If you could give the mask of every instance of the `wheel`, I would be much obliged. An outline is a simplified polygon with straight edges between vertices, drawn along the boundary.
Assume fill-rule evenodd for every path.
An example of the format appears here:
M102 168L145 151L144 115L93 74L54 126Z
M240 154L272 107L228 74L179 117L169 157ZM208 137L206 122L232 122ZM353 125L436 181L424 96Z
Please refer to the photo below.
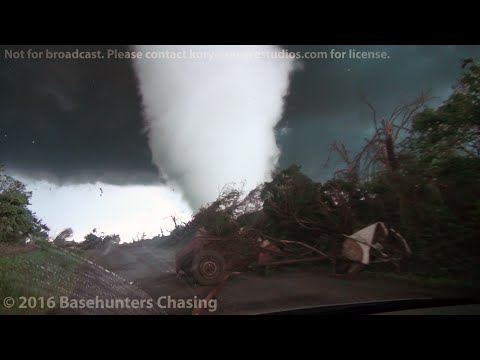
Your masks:
M201 285L214 285L220 282L224 277L226 268L226 264L224 258L220 254L215 251L211 250L205 250L207 251L202 251L195 255L193 260L191 269L192 275L197 282Z

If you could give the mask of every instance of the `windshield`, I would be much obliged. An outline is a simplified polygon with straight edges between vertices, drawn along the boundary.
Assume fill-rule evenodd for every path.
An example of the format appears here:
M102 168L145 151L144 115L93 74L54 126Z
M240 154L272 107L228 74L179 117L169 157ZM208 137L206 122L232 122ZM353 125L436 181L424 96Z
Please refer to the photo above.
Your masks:
M0 55L0 314L259 314L329 305L408 299L478 296L480 220L480 46L345 46L284 45L180 46L68 46L1 46Z

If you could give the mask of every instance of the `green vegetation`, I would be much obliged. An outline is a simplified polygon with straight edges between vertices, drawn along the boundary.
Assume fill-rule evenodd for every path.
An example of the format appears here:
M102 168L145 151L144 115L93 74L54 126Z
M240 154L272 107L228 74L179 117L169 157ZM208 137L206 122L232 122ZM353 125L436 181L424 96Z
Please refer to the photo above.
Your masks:
M15 299L16 305L9 309L1 304L0 309L0 314L41 314L49 312L48 304L42 304L38 303L33 306L25 305L25 308L18 308L21 303L20 297L28 298L33 297L37 298L38 302L40 297L46 302L48 298L55 297L55 302L58 303L58 297L70 294L76 285L78 276L78 268L85 260L49 245L43 245L39 249L26 253L20 253L13 255L4 255L0 256L0 300L10 296Z
M7 243L24 242L28 239L35 240L48 238L48 227L41 222L27 207L31 198L31 193L26 191L25 185L19 181L7 175L1 173L1 166L0 168L0 243Z

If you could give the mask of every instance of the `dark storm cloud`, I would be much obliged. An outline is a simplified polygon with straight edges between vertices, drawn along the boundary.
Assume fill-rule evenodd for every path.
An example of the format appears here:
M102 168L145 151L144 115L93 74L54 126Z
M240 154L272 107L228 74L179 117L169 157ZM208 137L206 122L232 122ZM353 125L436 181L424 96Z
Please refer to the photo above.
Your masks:
M31 178L44 179L60 183L79 183L101 181L117 184L141 184L157 182L158 172L152 162L147 140L144 131L138 87L131 62L127 60L8 60L4 58L5 47L0 47L0 163L6 164L11 171ZM445 98L461 72L461 58L480 57L480 46L286 46L289 51L329 51L333 48L343 52L352 47L357 50L387 51L391 59L381 60L303 60L303 70L294 72L284 114L276 139L281 149L280 166L284 167L294 163L302 165L307 174L318 180L324 180L333 170L322 167L328 155L329 145L336 139L344 141L351 150L357 150L370 129L370 112L359 100L359 93L366 94L381 112L386 112L404 99L414 97L422 90L431 90L432 94ZM71 51L78 49L92 51L114 48L126 51L126 47L84 47L80 46L58 47L47 46L54 51ZM28 49L44 50L48 48L22 46L15 50Z
M5 51L12 47L0 47L0 163L5 164L10 171L32 178L48 180L59 183L79 183L101 181L116 184L136 183L144 184L158 181L158 172L151 162L151 156L143 129L140 102L135 78L131 64L128 60L50 60L5 59ZM39 47L22 46L13 48L19 51L31 48L38 51L46 50L72 52L76 49L84 51L96 51L114 47L57 46Z
M280 165L284 167L292 163L301 164L306 173L318 180L323 180L332 174L332 166L327 169L323 167L327 158L330 144L337 139L342 141L352 150L359 149L370 128L371 114L366 106L359 101L359 94L365 94L374 104L380 113L387 113L396 105L407 99L411 99L424 90L444 99L461 73L461 59L480 56L480 46L301 46L287 46L287 50L296 52L340 50L345 51L351 48L360 51L387 51L391 59L379 60L361 60L357 59L333 60L329 59L311 60L303 60L303 70L294 74L291 85L285 114L281 126L286 127L288 131L279 132L278 141L282 151Z

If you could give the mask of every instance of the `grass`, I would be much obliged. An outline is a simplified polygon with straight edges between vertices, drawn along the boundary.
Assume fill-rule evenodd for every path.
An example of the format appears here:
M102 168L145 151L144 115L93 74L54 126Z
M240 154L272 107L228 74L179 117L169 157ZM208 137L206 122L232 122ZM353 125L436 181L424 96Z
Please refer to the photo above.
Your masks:
M77 270L85 260L79 257L47 245L42 245L39 249L28 253L0 256L0 314L44 314L50 310L46 302L48 298L53 297L57 299L60 295L69 295L75 286L77 278ZM7 297L12 297L15 301L15 305L11 308L6 308L3 301ZM36 299L27 304L27 300L32 297ZM24 308L18 307L23 303Z

